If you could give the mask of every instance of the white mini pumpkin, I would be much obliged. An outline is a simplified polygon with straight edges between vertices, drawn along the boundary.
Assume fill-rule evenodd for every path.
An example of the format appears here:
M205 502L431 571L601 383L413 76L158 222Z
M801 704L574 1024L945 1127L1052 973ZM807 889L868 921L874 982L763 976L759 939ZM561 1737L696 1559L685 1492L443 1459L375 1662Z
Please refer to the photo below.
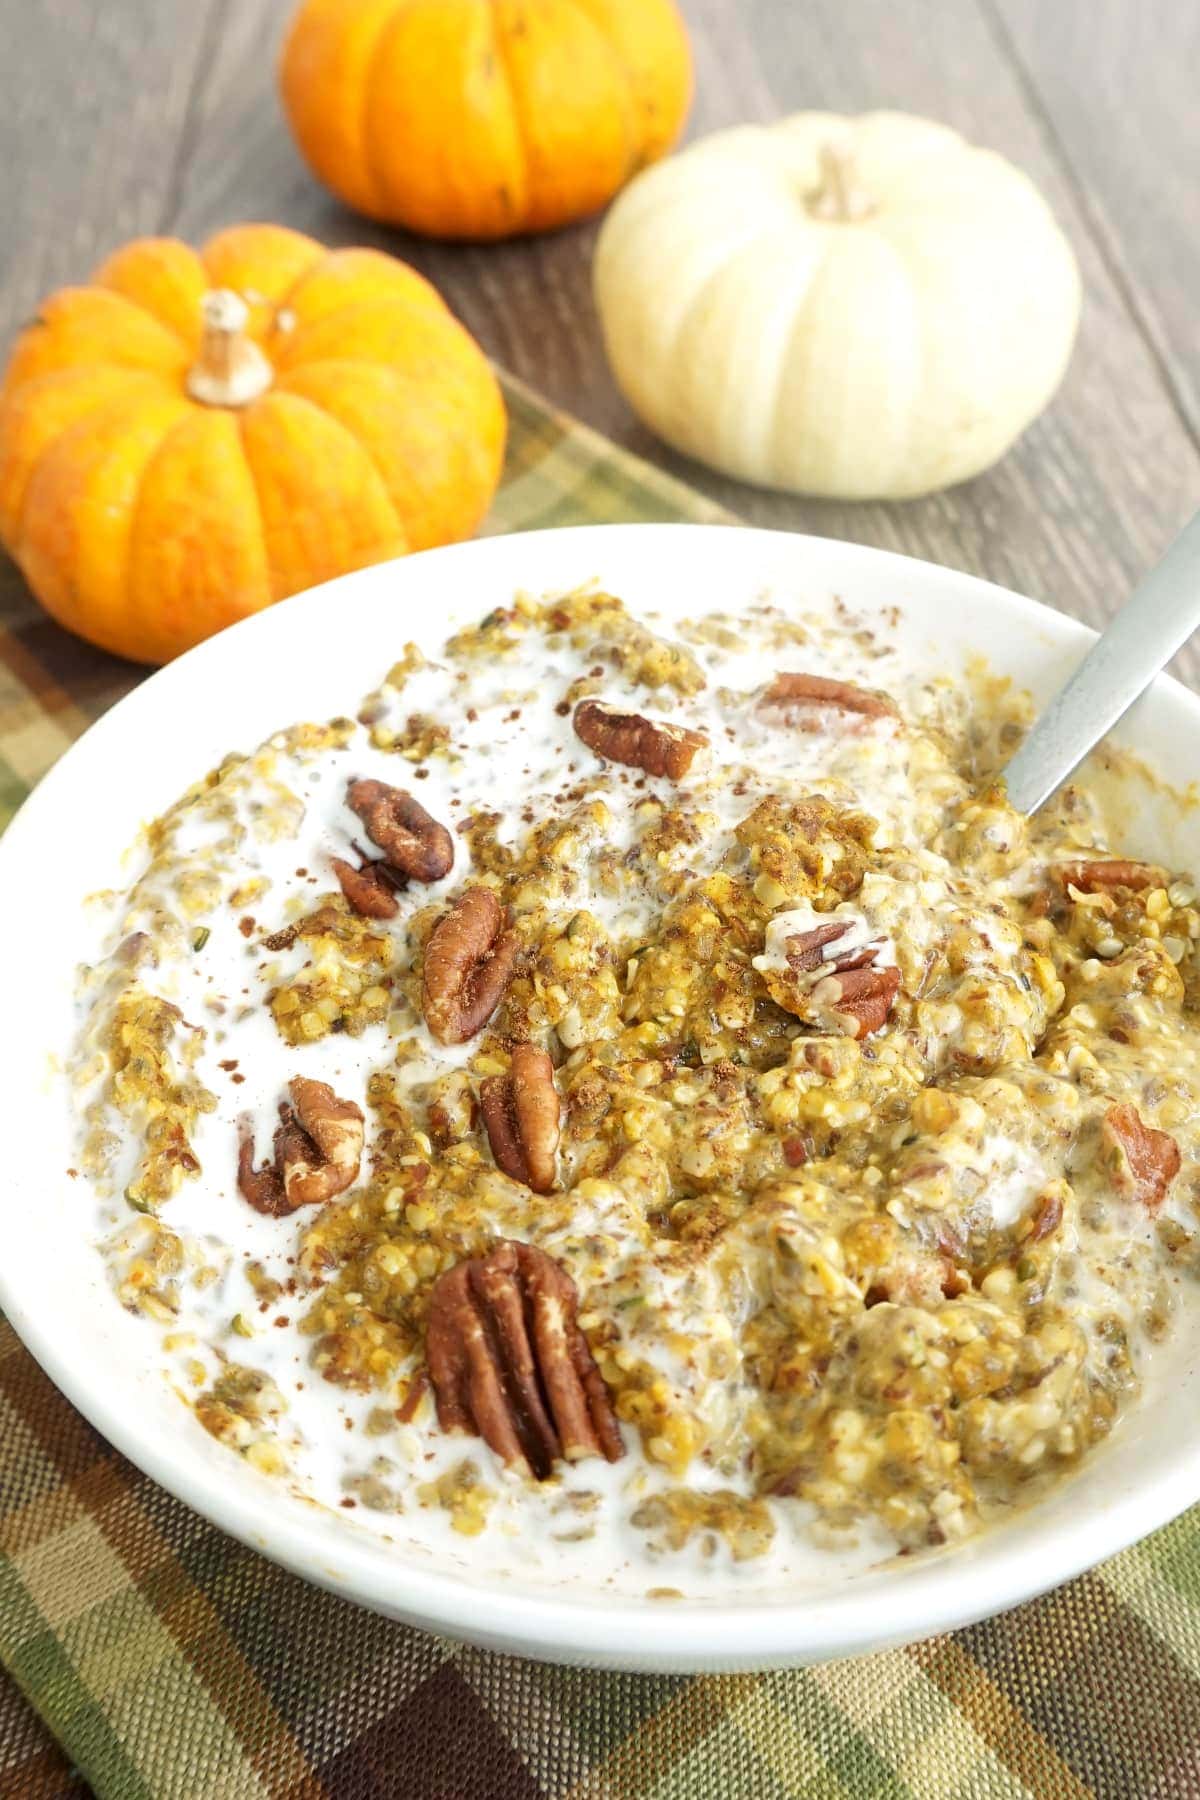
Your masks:
M611 211L599 239L594 283L606 344L617 382L638 415L673 446L727 473L761 485L820 496L862 499L912 497L967 479L992 464L1044 407L1063 375L1077 330L1081 284L1072 250L1031 180L997 154L972 147L951 129L916 117L881 112L856 119L805 112L768 127L741 127L712 136L639 176Z

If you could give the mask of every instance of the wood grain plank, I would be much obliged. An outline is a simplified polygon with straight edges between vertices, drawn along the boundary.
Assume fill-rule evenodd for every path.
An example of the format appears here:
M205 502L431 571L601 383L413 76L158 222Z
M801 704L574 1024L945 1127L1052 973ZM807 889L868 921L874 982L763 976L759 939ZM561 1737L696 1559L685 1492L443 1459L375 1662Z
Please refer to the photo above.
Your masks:
M1200 438L1200 110L1195 99L1200 62L1200 7L1169 0L1088 0L1088 4L1046 5L1039 0L986 0L1001 34L1021 65L1078 184L1081 200L1112 267L1157 354L1194 437Z
M590 294L591 224L533 241L483 249L430 244L356 220L310 181L264 88L272 76L288 0L238 0L199 99L195 151L184 180L178 224L198 234L242 216L276 216L334 242L369 241L408 257L434 279L491 353L528 381L625 445L664 464L753 521L887 546L979 572L1099 622L1185 518L1200 474L1200 460L1165 391L1155 362L1077 202L1075 190L983 11L966 0L933 32L924 0L806 0L684 0L696 43L699 93L691 134L746 118L768 118L804 105L849 110L890 105L939 117L1011 156L1042 184L1080 255L1087 291L1086 318L1073 368L1055 406L998 469L962 488L905 506L831 504L765 494L724 480L665 450L630 416L606 369ZM1087 0L1069 0L1069 9L1084 17Z
M37 6L8 0L0 28L0 354L45 293L62 284L81 281L112 248L129 237L161 231L175 208L175 182L199 69L220 0L38 0ZM0 554L0 623L12 629L37 613L36 606L12 564ZM46 655L60 642L63 667L74 666L77 656L65 634L50 629Z
M174 208L174 178L199 65L219 0L41 0L34 6L8 0L0 27L0 235L0 332L6 338L53 286L81 279L104 254L128 237L159 231Z

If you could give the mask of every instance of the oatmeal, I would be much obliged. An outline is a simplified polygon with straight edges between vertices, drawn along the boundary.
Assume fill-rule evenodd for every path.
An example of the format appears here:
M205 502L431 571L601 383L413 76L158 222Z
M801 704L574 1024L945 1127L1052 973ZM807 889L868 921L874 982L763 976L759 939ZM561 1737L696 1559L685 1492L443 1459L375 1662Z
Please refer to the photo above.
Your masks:
M913 675L879 633L757 607L659 632L608 595L585 590L544 603L522 598L453 638L434 661L410 647L351 718L292 726L206 775L146 831L129 889L102 897L107 949L80 973L81 1028L72 1070L101 1246L117 1297L161 1332L171 1380L204 1428L259 1470L410 1544L484 1539L499 1563L590 1574L637 1593L799 1575L812 1553L858 1561L958 1540L1039 1493L1109 1434L1136 1395L1200 1254L1199 912L1187 881L1109 846L1103 807L1079 785L1031 824L1013 814L993 780L1017 702Z

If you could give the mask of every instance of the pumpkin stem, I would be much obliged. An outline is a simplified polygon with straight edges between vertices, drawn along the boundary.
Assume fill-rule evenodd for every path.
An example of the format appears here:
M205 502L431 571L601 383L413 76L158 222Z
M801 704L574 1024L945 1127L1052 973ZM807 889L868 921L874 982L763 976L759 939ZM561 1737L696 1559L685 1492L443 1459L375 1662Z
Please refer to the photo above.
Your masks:
M874 210L873 202L857 183L853 153L847 144L825 141L818 150L819 183L806 197L809 210L813 216L831 222L845 223L864 218Z
M270 387L274 374L262 350L244 333L250 312L243 298L231 289L216 289L205 294L202 301L203 330L199 354L186 379L187 393L205 405L239 408L250 404Z

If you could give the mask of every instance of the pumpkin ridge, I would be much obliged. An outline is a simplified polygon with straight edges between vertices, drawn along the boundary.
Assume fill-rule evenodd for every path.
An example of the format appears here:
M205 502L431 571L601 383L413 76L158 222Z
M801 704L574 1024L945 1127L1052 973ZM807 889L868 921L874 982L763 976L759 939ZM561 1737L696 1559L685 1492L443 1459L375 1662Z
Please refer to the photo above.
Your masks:
M139 516L142 512L143 496L146 475L156 459L162 455L171 439L179 429L188 422L187 418L180 418L167 428L155 449L147 460L141 472L136 495L130 511L129 527L125 537L123 552L124 563L122 585L128 594L133 588L134 547L138 534Z
M132 571L136 523L141 504L142 489L146 473L154 459L160 455L167 440L186 420L186 414L164 429L157 443L144 462L138 475L137 485L132 504L128 510L128 522L120 548L121 572L119 587L125 593L129 592ZM118 634L124 636L124 620ZM128 651L121 649L120 654L127 655Z
M265 549L273 600L284 598L333 576L321 576L296 588L273 556L271 536L267 521L268 508L255 458L247 440L262 412L282 399L313 414L337 434L345 438L368 465L378 481L390 515L392 528L403 552L408 543L403 522L398 516L376 464L358 438L328 411L303 396L282 390L271 391L236 415L240 439L262 518ZM361 559L345 563L340 572L363 566Z
M727 247L724 256L710 267L676 319L672 330L671 351L675 347L696 312L707 298L712 287L724 278L725 273L741 255L762 239L768 239L776 235L768 228L757 228L748 232L745 238L730 251Z
M714 290L718 289L738 260L764 241L773 241L777 234L769 228L754 227L748 230L744 238L707 272L674 322L666 355L677 355L695 319L704 314ZM696 410L692 398L688 397L685 404L686 413L691 414ZM767 439L773 440L776 427L773 421ZM695 453L686 441L682 446L687 454Z
M512 101L514 118L525 167L523 222L518 228L519 232L544 231L598 211L596 199L582 204L577 192L564 209L561 192L556 192L555 174L564 161L561 145L553 142L548 156L546 143L539 143L533 124L538 116L535 108L526 116L530 96L516 72L509 36L501 23L495 29L499 61ZM637 168L637 109L628 67L588 9L573 0L551 0L560 20L570 17L587 35L597 48L583 61L598 62L597 49L607 60L607 74L621 101L620 173L616 177L616 190L625 185ZM567 187L578 189L578 171L574 171ZM491 8L494 12L500 0L491 0Z
M742 369L733 394L718 395L712 382L705 383L715 394L723 429L732 430L727 409L731 404L738 413L740 448L747 465L761 462L775 447L782 407L777 393L766 426L747 438L759 415L754 400L766 363L784 360L820 268L818 261L803 269L804 282L796 281L793 270L782 271L770 287L772 306L781 307L785 314L782 330L770 330L765 321L755 320L753 367ZM753 228L727 255L725 260L710 270L675 325L673 344L675 352L688 335L698 312L702 315L711 310L713 291L731 279L744 263L754 264L764 246L777 249L780 234L773 228ZM747 306L759 303L759 295L743 289L740 304L726 325L728 342L740 335Z
M615 64L624 77L628 95L626 180L641 166L645 140L641 123L635 71L613 36L607 31L599 18L592 13L585 0L563 0L577 15L585 18L609 51Z
M112 653L135 658L117 599L128 578L129 548L142 475L170 429L190 411L185 397L162 391L157 399L150 387L141 390L145 408L131 408L128 396L114 397L57 437L53 457L41 459L38 481L27 484L13 555L48 612L69 629L78 630L81 617L88 619L88 637ZM93 477L118 484L99 510L91 494L92 531L82 531L79 508ZM109 565L97 552L95 517L104 518L105 552L119 561L119 579L112 579ZM112 442L104 443L107 422L118 428ZM42 579L53 566L54 582L50 590ZM31 517L35 504L43 510L41 520ZM64 521L72 519L64 539Z
M464 140L466 161L495 162L496 122L487 92L477 105L454 86L444 101L438 89L438 76L423 69L429 54L428 39L444 30L448 17L467 49L481 53L469 59L469 70L485 64L485 86L504 94L511 117L505 120L512 133L511 155L523 164L510 170L514 180L523 176L524 158L512 95L496 44L495 0L385 0L386 17L361 68L355 111L363 152L352 184L345 169L331 171L330 185L346 199L351 186L369 187L372 203L364 208L376 218L430 235L485 238L496 234L485 223L469 230L453 227L441 234L408 190L414 169L438 168L434 186L448 179L446 164L455 165L459 136ZM415 69L423 71L417 96L406 87ZM299 19L310 8L316 10L331 0L305 0ZM393 152L398 142L403 160L397 168ZM415 128L404 108L416 112ZM397 83L407 98L397 96Z
M104 366L153 375L167 386L176 381L186 365L187 354L177 337L144 309L114 290L85 283L66 287L47 297L18 335L10 351L0 393L5 397L45 374L72 368ZM142 332L141 351L154 350L152 355L131 356L121 353L123 345L118 326L132 323ZM47 350L53 358L48 367L38 366L38 350ZM98 339L114 350L111 356L97 350ZM101 322L95 311L97 304L109 315ZM31 372L22 367L27 361L35 362Z
M181 320L181 309L188 309L196 296L184 292L180 280L179 260L188 265L186 273L198 279L201 292L206 280L206 272L196 251L178 239L160 235L133 240L108 256L92 274L91 284L127 299L179 341L188 354L195 352L200 322L197 315L186 330ZM158 299L176 303L154 306L147 303L132 277L138 276L150 283L157 273L160 285ZM167 267L164 258L174 260L174 268Z
M289 227L241 224L227 227L209 237L197 252L210 290L225 287L232 288L250 307L251 317L247 329L248 335L261 346L278 311L293 286L329 255L328 247ZM246 270L237 266L249 261L253 269L254 252L262 253L265 243L275 259L284 253L302 261L283 288L268 293L264 288L253 302L247 299Z
M453 343L456 355L468 344L482 361L487 361L464 324L447 308L441 317L433 317L426 308L386 297L373 296L351 301L297 328L285 345L277 346L280 352L274 364L278 377L309 362L330 360L329 338L335 327L329 322L338 322L336 360L391 363L392 357L381 349L343 357L341 343L353 340L357 331L380 319L389 325L406 315L411 337L422 336L431 348L431 369L440 365L447 356L446 344Z
M330 365L344 365L349 368L375 370L391 372L395 366L376 357L340 353L336 355L324 355L310 359L303 359L279 370L272 392L293 392L292 381L297 377L303 377L309 370L317 370Z
M498 68L502 71L511 104L517 139L520 149L523 167L523 205L518 211L528 212L532 174L532 161L531 146L510 56L506 35L500 28L496 15L495 4L487 6L493 46Z
M385 301L391 306L408 308L417 316L429 314L458 323L457 317L433 283L418 270L383 252L367 251L386 265L404 270L415 278L419 286L400 291L389 286L369 293L339 294L336 305L297 321L295 329L301 333L335 313L347 313L360 306ZM355 247L343 247L329 252L298 275L279 302L277 312L301 313L304 290L332 265L350 254L360 254ZM277 325L269 335L266 346L287 349L287 333L281 345L278 341L280 334Z
M912 275L901 252L885 231L877 229L870 219L855 223L854 230L859 238L869 237L887 252L896 272L911 292ZM828 265L823 258L814 268L780 361L786 366L791 346L809 327L805 313ZM789 410L791 396L782 385L775 400L767 442L777 454L781 441L788 437L791 422ZM915 374L909 381L909 399L906 407L901 440L896 443L892 453L892 468L902 470L908 457L913 427L912 394L920 390L919 374ZM915 307L912 316L916 328L914 341L915 361L924 364L925 350L920 318Z
M187 630L180 632L178 616L173 621L152 615L165 599L161 559L152 584L146 591L151 616L146 617L146 608L136 605L146 586L138 577L135 559L143 548L142 532L145 510L154 491L154 477L158 472L157 465L167 460L180 439L195 430L204 416L222 421L214 430L233 426L245 479L254 495L254 504L241 522L249 525L255 538L244 561L262 565L263 591L257 610L271 602L267 552L260 505L239 429L240 413L228 409L198 407L169 426L143 470L131 518L127 544L126 590L133 601L128 620L133 640L147 647L137 660L168 661L195 640ZM233 609L233 617L246 616L241 604ZM216 628L234 621L228 616ZM214 628L210 622L204 637ZM230 590L222 587L223 598Z
M12 529L7 531L5 524L8 508L0 508L0 540L13 552L19 539L25 498L41 464L66 434L76 426L92 420L96 414L114 402L114 394L110 391L96 397L93 403L67 420L44 442L25 471L20 492L12 507ZM65 387L70 383L86 382L94 372L77 364L36 376L0 396L0 448L2 444L5 415L22 403L36 402L41 393L48 393L52 387ZM122 382L137 387L144 383L159 383L162 379L151 371L106 364L105 369Z
M390 13L381 14L378 29L365 55L363 67L364 71L355 118L359 165L370 191L376 216L386 218L389 205L386 182L372 155L369 122L376 77L376 68L386 36L395 28L406 10L411 10L412 0L398 0Z
M272 603L277 604L280 599L287 597L287 586L285 581L277 579L276 566L272 558L264 511L262 485L247 443L247 427L267 396L263 397L234 415L238 433L239 446L248 471L256 502L256 508ZM278 390L272 389L269 393L273 394ZM302 397L290 396L296 400Z
M497 436L463 423L476 411L478 378L486 370L494 388L494 377L483 363L476 372L465 368L432 386L419 375L386 361L333 356L299 364L282 373L277 389L308 400L344 426L374 462L395 509L411 551L469 536L488 511L503 463L503 404L497 388L495 394ZM424 393L423 417L438 416L458 470L449 487L439 487L435 477L442 465L436 454L431 459L406 442L399 458L404 467L400 492L393 491L391 472L353 418L354 377L361 377L401 405L412 404L416 393ZM319 391L332 378L335 394L347 408L346 416ZM443 518L448 509L458 516L449 534Z
M392 497L385 470L371 447L331 410L288 384L287 376L319 368L332 362L347 362L359 367L388 374L392 373L388 365L362 359L340 358L327 358L300 366L296 369L284 372L278 390L309 405L351 437L375 470L384 488L396 517L397 527L407 542L408 532L406 521L401 517Z
M59 431L42 447L29 470L24 485L13 535L13 546L19 546L24 536L23 525L26 503L37 476L43 465L60 447L66 438L77 433L84 435L83 428L93 425L100 416L128 403L126 397L110 394L74 418ZM141 375L143 371L130 371L135 375ZM148 376L149 381L153 382L153 376ZM22 384L23 388L33 384Z
M294 10L281 45L276 78L284 108L299 149L310 171L354 210L379 219L386 217L386 201L369 154L366 119L380 45L395 16L398 0L376 0L377 10L372 18L370 0L355 7L303 0ZM354 104L340 105L338 97L352 91ZM320 100L314 101L313 88L320 89Z
M639 0L636 8L626 8L620 0L573 0L588 11L627 74L636 140L631 175L663 158L678 139L691 107L695 86L694 67L686 22L675 0Z

